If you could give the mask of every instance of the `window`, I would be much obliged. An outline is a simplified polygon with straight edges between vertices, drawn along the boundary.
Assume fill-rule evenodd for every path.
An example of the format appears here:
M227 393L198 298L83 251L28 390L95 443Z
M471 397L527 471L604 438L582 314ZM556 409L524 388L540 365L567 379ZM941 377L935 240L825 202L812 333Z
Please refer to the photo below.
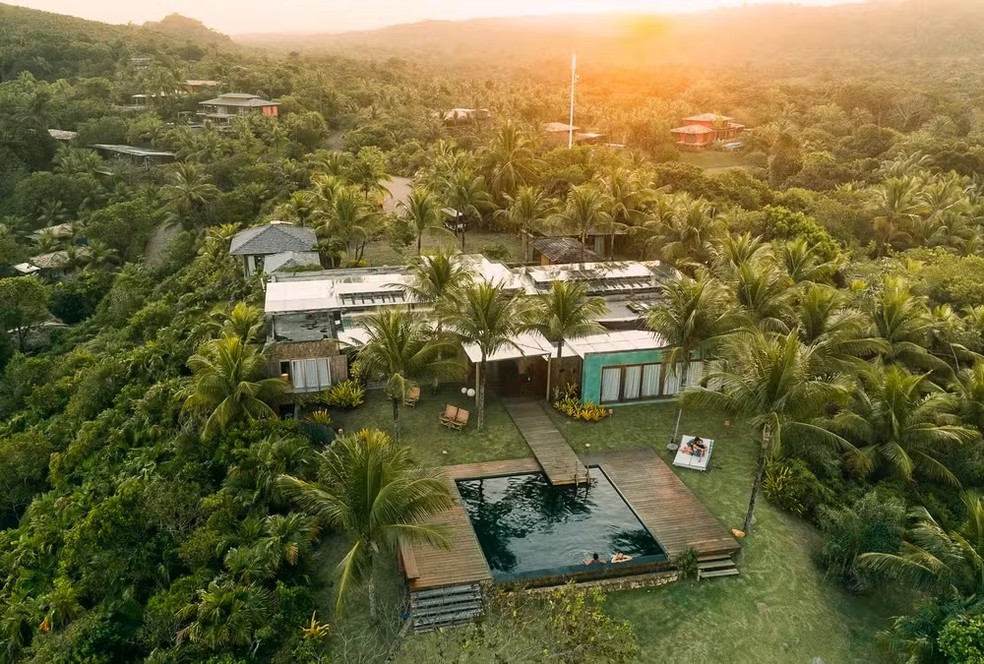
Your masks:
M646 364L644 365L632 365L603 368L600 401L606 403L630 401L660 397L660 386L661 364Z
M330 370L327 358L317 358L313 359L281 361L281 374L287 373L294 391L298 392L319 391L327 388L330 384Z

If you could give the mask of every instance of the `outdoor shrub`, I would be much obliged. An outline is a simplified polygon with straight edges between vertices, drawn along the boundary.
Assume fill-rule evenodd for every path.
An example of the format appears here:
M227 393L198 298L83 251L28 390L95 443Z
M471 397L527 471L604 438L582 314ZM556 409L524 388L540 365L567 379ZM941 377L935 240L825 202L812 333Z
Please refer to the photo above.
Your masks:
M320 409L311 413L310 419L315 423L324 426L329 426L331 423L331 418L328 409Z
M826 537L819 554L821 564L832 574L836 575L852 591L861 592L867 590L874 579L871 571L860 571L855 564L859 555L870 552L897 553L900 547L905 528L905 506L899 499L887 498L875 491L871 491L851 506L840 509L822 509L820 513L820 527Z
M698 553L694 548L689 548L677 557L674 563L682 578L695 578L698 570Z
M330 387L324 394L322 400L324 404L328 406L349 409L359 408L365 402L365 389L353 380L349 379L338 383Z
M971 616L962 615L947 622L940 634L938 642L940 652L946 657L946 661L961 664L979 664L984 663L984 618L980 615Z
M796 459L773 461L768 463L763 481L763 492L768 500L780 508L798 515L812 522L817 523L820 508L836 505L837 501L835 494L818 479L802 460Z
M575 396L565 395L553 404L555 409L574 419L583 421L594 422L600 421L613 414L613 410L598 405L591 402L583 402Z
M481 250L482 254L491 260L508 261L511 255L508 247L501 243L495 243L493 244L485 245Z

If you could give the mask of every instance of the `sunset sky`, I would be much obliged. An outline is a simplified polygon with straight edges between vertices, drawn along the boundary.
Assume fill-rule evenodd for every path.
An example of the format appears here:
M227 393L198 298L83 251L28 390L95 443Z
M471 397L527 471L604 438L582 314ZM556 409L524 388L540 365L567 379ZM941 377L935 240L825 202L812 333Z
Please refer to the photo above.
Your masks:
M618 11L645 12L679 12L704 10L723 6L774 3L813 5L828 5L851 0L718 0L535 0L381 0L174 0L15 0L13 4L113 23L142 22L156 20L175 12L201 20L210 27L229 34L288 31L322 32L372 28L427 19L458 19L491 16Z

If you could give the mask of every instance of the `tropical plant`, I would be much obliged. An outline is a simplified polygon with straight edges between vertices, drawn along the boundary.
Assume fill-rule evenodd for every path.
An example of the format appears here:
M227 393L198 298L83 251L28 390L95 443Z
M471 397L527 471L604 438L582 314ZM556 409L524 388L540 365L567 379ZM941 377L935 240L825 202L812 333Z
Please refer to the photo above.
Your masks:
M209 204L217 198L220 192L214 184L211 184L199 165L191 163L177 163L168 174L167 183L161 189L161 195L169 212L172 223L184 221L189 226L203 221Z
M565 341L604 332L604 327L596 320L609 310L603 298L589 297L587 288L582 282L553 281L550 292L535 301L530 311L530 319L529 328L540 333L549 341L557 346L556 360L561 363Z
M598 188L590 184L585 184L572 187L562 207L549 221L552 226L562 232L574 234L578 237L581 244L581 252L580 261L584 262L587 249L587 240L589 235L609 227L613 222L605 194Z
M704 272L700 272L695 280L682 274L665 282L663 297L648 310L645 321L646 327L663 340L668 347L664 352L663 362L680 380L680 393L685 392L688 386L690 364L697 358L703 361L709 358L739 326L740 319L726 289L717 281ZM679 399L677 416L672 440L677 442L683 410L683 401Z
M202 435L208 435L227 428L230 424L241 418L249 419L274 417L276 413L269 404L286 389L284 381L278 378L263 378L264 368L264 358L255 347L244 342L239 336L226 336L204 343L188 361L188 366L194 374L186 390L183 410L207 414Z
M768 336L759 330L733 334L719 364L708 376L708 383L720 386L719 392L702 387L684 394L684 403L737 417L744 417L754 428L758 436L757 466L742 530L748 533L751 527L756 503L762 484L767 458L781 454L784 435L791 434L806 439L839 446L845 444L842 439L813 422L829 405L843 401L849 390L844 382L824 374L821 360L812 347L806 346L799 341L795 332L785 336Z
M520 236L523 249L524 260L529 260L530 256L529 247L529 235L551 217L555 210L555 201L547 197L543 190L534 186L520 186L513 195L504 195L508 206L495 212L495 217L502 225L515 230Z
M435 196L428 190L420 188L414 188L410 192L405 201L401 201L399 205L402 210L402 217L412 228L416 236L417 250L418 257L421 253L422 235L428 231L454 235L443 226L443 211Z
M340 614L345 598L354 586L364 583L368 591L371 616L377 618L374 566L375 557L382 551L394 555L402 543L422 543L449 548L451 543L439 528L425 523L428 518L450 508L453 504L448 486L438 472L418 467L413 461L410 448L397 445L380 430L363 430L357 433L339 436L329 448L320 454L316 479L310 481L287 475L281 477L280 482L301 508L328 526L342 529L354 542L339 565L339 576L336 612Z
M255 643L263 636L262 631L269 620L271 605L271 593L255 583L242 585L228 579L221 579L210 582L207 588L198 590L194 601L183 608L180 615L188 623L177 632L177 644L186 641L202 645L211 650L219 650L225 648L243 648Z
M325 405L347 409L352 409L357 408L364 404L365 398L365 388L357 382L351 379L338 382L329 387L326 391L322 400Z
M475 345L480 355L478 366L479 382L476 399L478 414L477 427L479 431L484 430L488 359L503 347L516 346L514 336L528 327L529 306L521 295L507 293L501 285L485 281L466 288L456 305L441 313L446 324L462 343Z

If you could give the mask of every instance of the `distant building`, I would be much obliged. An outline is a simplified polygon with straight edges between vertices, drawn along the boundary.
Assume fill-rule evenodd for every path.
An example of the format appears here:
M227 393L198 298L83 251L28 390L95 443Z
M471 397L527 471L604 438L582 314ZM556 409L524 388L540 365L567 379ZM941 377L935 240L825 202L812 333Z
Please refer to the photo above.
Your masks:
M221 87L221 82L214 80L202 80L192 79L184 81L183 87L188 94L195 94L210 89Z
M153 56L146 54L138 54L130 57L130 64L138 69L142 69L148 67L154 60Z
M51 280L59 280L72 273L77 269L74 258L83 258L88 256L88 250L84 247L80 247L74 250L74 255L65 250L60 250L35 256L24 263L14 265L13 269L24 276L34 274Z
M198 116L208 119L221 122L229 122L236 116L252 114L258 114L270 117L277 117L279 113L279 103L263 99L256 95L241 93L227 93L215 98L199 103Z
M174 161L175 154L170 152L124 145L108 144L94 144L91 146L103 156L116 159L124 160L146 166L157 165Z
M580 127L558 122L549 122L542 125L542 129L548 141L557 144L566 144L570 138L571 131L573 128L573 142L576 144L595 144L604 143L605 134L594 132L581 131Z
M463 124L487 120L491 117L491 112L485 109L459 108L455 108L448 111L444 114L443 119L446 124Z
M266 225L248 228L237 234L232 240L230 246L230 255L242 257L244 273L247 277L259 272L270 272L268 265L273 265L275 269L282 270L287 263L299 264L300 260L310 265L317 254L311 255L318 240L313 230L296 226L282 221L275 221Z
M735 122L732 117L711 113L706 113L682 119L683 125L671 130L678 146L696 149L701 149L716 143L724 143L736 140L745 129L745 125Z
M77 132L57 129L48 129L49 135L55 140L68 142L74 140L77 136Z
M602 260L601 256L585 246L579 240L568 237L539 237L531 240L530 245L534 260L543 266L584 262L597 262Z

